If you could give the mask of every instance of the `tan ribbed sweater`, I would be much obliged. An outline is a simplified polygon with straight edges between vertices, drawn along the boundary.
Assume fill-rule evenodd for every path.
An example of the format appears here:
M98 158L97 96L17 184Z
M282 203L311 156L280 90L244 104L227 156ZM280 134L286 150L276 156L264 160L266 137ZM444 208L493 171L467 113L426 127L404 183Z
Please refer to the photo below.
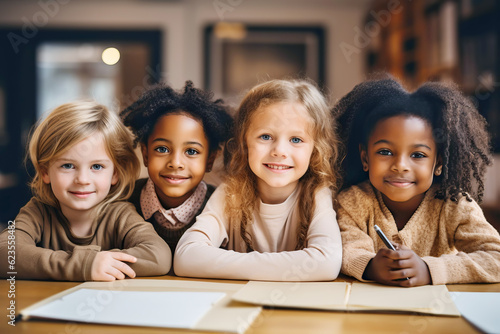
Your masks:
M486 220L481 209L476 202L470 202L463 196L457 203L450 200L445 201L434 198L435 191L432 187L426 194L425 198L402 230L398 231L393 216L382 200L381 194L372 187L368 181L351 187L338 194L336 206L337 217L341 231L343 246L342 272L360 280L369 261L375 256L377 251L385 246L374 230L374 224L377 224L391 241L405 245L410 248L425 261L429 269L433 284L488 282L500 282L500 235Z
M10 276L7 272L17 272L16 278L23 279L86 281L91 279L91 268L94 259L98 251L120 251L137 257L137 262L132 264L128 263L138 276L164 275L169 271L171 264L171 252L168 246L157 234L150 223L144 221L142 217L138 214L131 203L123 202L118 202L110 204L100 219L93 222L91 235L82 238L74 236L71 231L67 220L58 209L44 204L33 197L21 210L15 220L15 242L8 243L11 230L5 229L0 235L0 277ZM13 271L8 265L7 256L9 248L15 245L15 267Z

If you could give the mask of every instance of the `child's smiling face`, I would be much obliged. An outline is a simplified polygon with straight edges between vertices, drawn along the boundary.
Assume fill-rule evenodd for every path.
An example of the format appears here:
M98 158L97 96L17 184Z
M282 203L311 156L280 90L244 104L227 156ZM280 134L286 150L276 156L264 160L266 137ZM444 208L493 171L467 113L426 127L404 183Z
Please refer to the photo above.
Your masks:
M432 132L432 128L428 122L418 117L406 115L400 115L380 120L375 126L372 133L368 139L367 148L361 148L361 159L365 170L368 169L369 177L371 184L382 193L385 203L390 209L402 205L416 209L422 200L426 191L431 187L435 171L438 166L438 156L437 147Z
M211 168L215 155L210 153L208 140L201 122L183 113L178 114L169 114L160 118L157 122L148 140L147 146L141 144L144 163L148 170L148 174L155 186L156 193L160 201L165 208L177 207L190 197L204 177L207 168Z
M62 212L71 223L77 217L83 217L84 214L88 214L100 203L104 200L109 193L111 186L118 182L118 176L115 171L113 162L106 150L104 137L98 134L89 137L81 141L70 148L66 152L50 163L49 167L47 171L42 172L42 179L46 184L50 184L53 192L58 201Z
M311 156L314 146L314 139L311 133L311 127L312 120L303 106L298 103L283 102L273 104L258 110L252 115L249 128L245 138L248 149L248 162L251 170L257 177L257 185L260 197L263 202L271 204L283 202L295 189L300 179L308 170Z

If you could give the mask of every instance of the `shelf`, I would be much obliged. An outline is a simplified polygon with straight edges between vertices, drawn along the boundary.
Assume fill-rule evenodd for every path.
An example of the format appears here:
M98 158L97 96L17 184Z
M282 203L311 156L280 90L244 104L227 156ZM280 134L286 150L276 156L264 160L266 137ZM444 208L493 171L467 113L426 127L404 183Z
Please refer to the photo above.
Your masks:
M414 88L425 81L442 77L454 80L459 80L459 52L457 32L457 19L458 5L455 1L447 0L414 0L410 3L405 3L401 10L387 26L382 28L380 48L372 51L367 55L367 67L369 72L387 70L407 83ZM371 11L376 11L388 6L388 1L378 1Z
M493 13L498 9L498 0L461 0L461 19L464 20L479 18L481 18L486 15Z
M471 0L470 16L463 17L464 5L468 0L414 0L402 6L402 11L393 15L390 22L382 27L377 42L377 49L371 49L366 54L367 74L380 71L386 71L398 78L410 89L416 88L425 81L454 81L461 87L465 94L476 100L479 111L488 121L492 135L492 143L495 152L500 152L500 90L496 83L500 82L500 24L500 0ZM387 10L390 0L377 0L371 11ZM374 19L369 14L366 22ZM487 81L494 84L488 86Z

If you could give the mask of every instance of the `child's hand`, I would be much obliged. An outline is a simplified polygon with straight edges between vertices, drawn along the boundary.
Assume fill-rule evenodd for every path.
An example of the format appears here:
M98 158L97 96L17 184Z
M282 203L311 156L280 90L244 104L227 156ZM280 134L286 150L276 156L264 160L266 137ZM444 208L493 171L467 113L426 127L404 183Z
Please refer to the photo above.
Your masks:
M363 278L376 281L383 284L409 287L430 284L431 280L430 274L427 266L423 260L412 250L404 246L396 244L396 252L389 249L380 249L376 255L369 263L364 272Z
M431 284L431 278L429 270L426 263L411 249L403 245L395 244L397 255L398 253L398 258L394 259L393 272L400 274L398 285L407 287ZM408 280L400 279L404 277L410 278Z
M117 279L124 279L126 275L133 279L136 275L134 270L128 265L123 262L124 261L134 263L138 260L134 256L119 252L102 251L104 252L98 252L92 264L91 275L91 279L95 281L113 281Z

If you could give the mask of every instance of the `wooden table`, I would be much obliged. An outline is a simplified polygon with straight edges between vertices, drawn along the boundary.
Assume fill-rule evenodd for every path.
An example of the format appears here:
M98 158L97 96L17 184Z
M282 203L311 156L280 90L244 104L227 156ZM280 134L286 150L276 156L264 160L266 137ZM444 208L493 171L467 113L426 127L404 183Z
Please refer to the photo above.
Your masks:
M260 316L246 333L251 334L270 333L274 334L357 333L363 334L368 333L396 333L400 334L413 333L463 333L463 334L479 332L463 318L406 314L360 313L273 309L264 309ZM66 334L131 333L174 333L179 331L160 328L117 326L36 320L16 321L14 327L8 325L8 309L11 298L8 298L10 283L3 279L0 283L1 307L0 333L4 334L13 333L25 333L34 334L41 333ZM38 301L79 284L74 282L37 281L15 280L15 298L16 312ZM448 285L449 291L500 292L500 283L498 284L480 284ZM170 279L197 280L168 276L148 277L150 279ZM202 279L206 282L247 283L244 281L214 280ZM342 277L337 281L353 281L349 278Z

